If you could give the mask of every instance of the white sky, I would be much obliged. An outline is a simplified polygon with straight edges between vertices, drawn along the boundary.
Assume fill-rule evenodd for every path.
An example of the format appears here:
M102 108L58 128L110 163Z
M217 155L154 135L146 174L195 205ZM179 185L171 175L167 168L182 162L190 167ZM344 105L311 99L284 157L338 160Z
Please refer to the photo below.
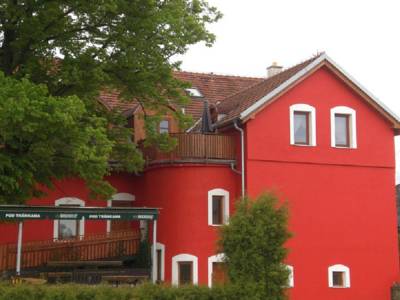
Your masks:
M218 38L212 49L201 44L193 46L182 59L182 69L187 71L208 72L248 76L266 76L266 67L275 61L286 68L310 57L318 52L324 51L395 113L400 116L400 38L400 0L337 0L333 1L309 0L249 0L245 1L233 0L208 0L210 4L218 7L225 16L217 23L208 27ZM396 147L399 155L400 147Z

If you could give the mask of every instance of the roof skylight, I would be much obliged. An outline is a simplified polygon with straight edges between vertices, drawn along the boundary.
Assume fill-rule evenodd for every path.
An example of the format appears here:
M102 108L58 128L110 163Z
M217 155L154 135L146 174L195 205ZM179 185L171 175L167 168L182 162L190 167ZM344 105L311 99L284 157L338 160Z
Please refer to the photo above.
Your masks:
M197 88L193 87L191 88L186 88L185 90L188 94L189 96L194 97L200 97L198 98L204 97L203 95Z

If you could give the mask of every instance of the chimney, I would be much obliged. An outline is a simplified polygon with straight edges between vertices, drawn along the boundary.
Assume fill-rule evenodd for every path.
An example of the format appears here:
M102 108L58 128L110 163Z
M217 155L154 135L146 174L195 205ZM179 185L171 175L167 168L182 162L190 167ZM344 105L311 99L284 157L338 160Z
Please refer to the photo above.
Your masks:
M272 65L267 68L267 76L268 78L277 74L281 72L283 68L283 67L278 65L277 62L273 62Z

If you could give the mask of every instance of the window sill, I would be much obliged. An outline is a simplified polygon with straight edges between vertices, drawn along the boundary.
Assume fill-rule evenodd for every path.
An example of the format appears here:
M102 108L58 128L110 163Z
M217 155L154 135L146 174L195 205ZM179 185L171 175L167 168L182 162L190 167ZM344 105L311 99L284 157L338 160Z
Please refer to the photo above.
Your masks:
M331 146L332 148L339 149L350 149L348 150L354 149L358 149L355 147L347 146L349 147L343 146Z
M317 145L305 144L290 144L291 146L302 147L314 147Z
M351 287L347 286L331 286L328 288L339 289L347 289Z
M220 227L226 224L208 224L208 226L215 227Z

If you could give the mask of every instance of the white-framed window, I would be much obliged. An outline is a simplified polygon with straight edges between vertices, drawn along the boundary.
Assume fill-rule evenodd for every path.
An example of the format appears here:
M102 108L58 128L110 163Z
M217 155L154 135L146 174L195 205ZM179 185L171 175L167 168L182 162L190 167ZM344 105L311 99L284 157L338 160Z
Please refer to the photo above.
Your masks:
M198 284L198 257L190 254L180 254L172 257L172 284L175 285L194 284Z
M222 278L220 278L220 273L225 272L224 268L220 266L224 265L224 258L225 258L223 253L221 253L208 257L208 285L211 289L213 282L217 281ZM222 275L225 276L227 275Z
M107 207L118 207L133 206L129 204L134 201L135 201L135 196L129 193L127 193L121 192L123 193L119 193L112 195L111 199L107 200ZM106 230L107 234L111 232L112 222L111 220L107 220ZM122 205L120 204L125 204L126 202L126 205ZM120 221L118 222L122 222L124 221Z
M316 146L316 115L315 108L307 104L295 104L290 106L290 144L294 145L309 146Z
M162 120L159 125L159 133L169 133L169 121L167 120Z
M289 272L287 284L287 287L290 288L294 287L294 267L290 265L285 265Z
M337 264L328 267L328 286L331 288L350 288L350 271L349 267L346 266L341 264Z
M223 189L218 188L208 191L208 225L213 226L219 226L227 223L229 218L229 192Z
M54 220L53 227L53 237L55 240L59 240L76 238L84 236L84 219L80 220ZM85 202L80 199L72 197L64 197L66 198L61 198L55 201L55 206L76 207L81 207L85 206Z
M165 245L161 243L157 242L156 245L156 275L157 273L156 278L157 282L161 282L165 280ZM151 251L151 255L153 255L153 251ZM152 245L151 249L153 247Z
M356 120L356 111L350 107L342 106L338 106L331 109L330 113L331 119L331 146L339 148L357 148Z

